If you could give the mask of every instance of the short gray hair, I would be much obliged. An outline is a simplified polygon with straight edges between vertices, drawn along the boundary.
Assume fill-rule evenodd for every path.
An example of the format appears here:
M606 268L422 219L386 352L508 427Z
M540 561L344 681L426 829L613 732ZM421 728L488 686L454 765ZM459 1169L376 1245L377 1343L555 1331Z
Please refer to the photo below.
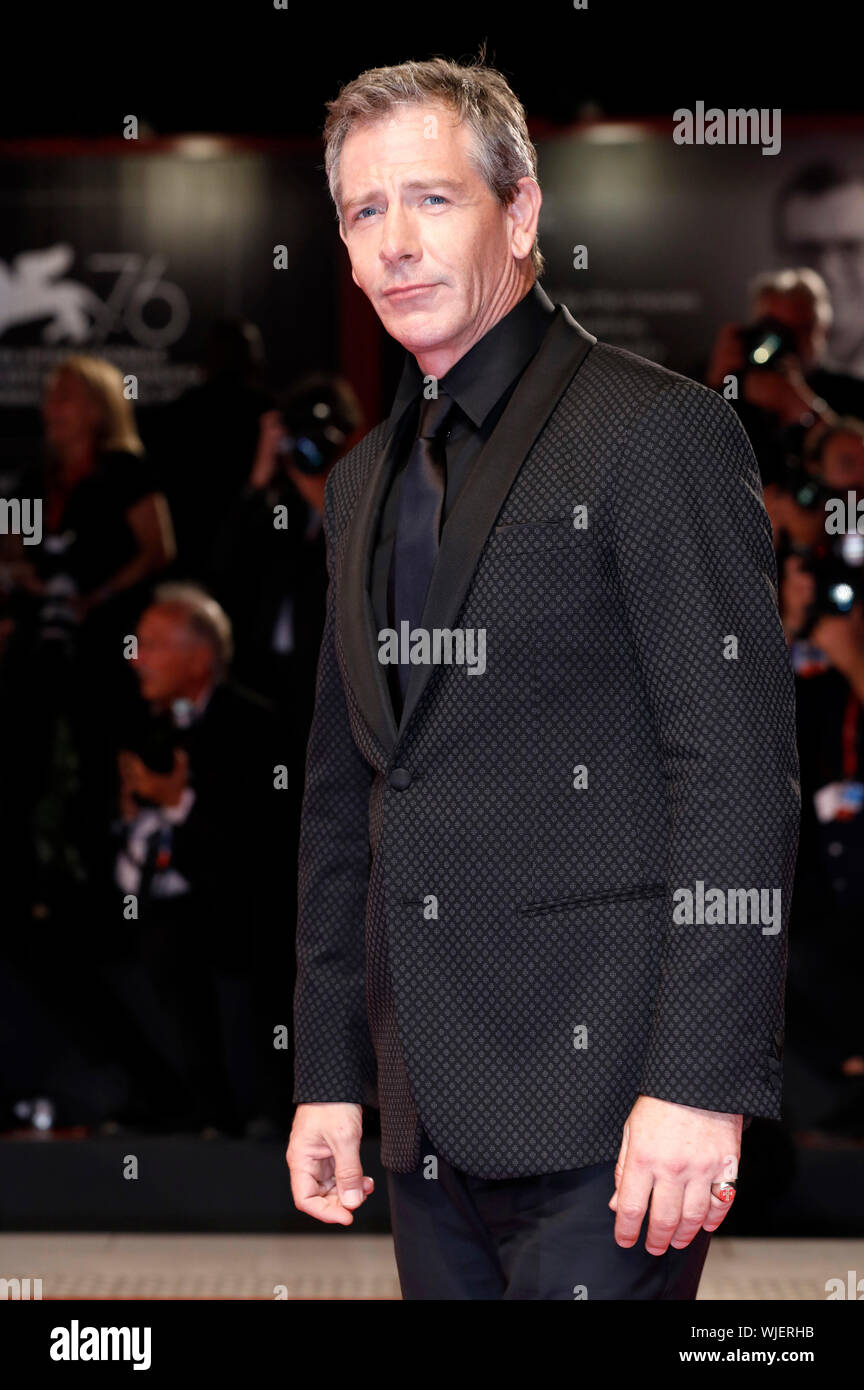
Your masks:
M342 147L349 132L357 125L372 125L390 115L397 106L409 104L437 104L451 109L460 123L465 122L476 137L470 159L490 189L506 207L514 199L519 178L529 176L537 181L537 154L528 132L524 108L502 74L484 64L485 45L475 63L466 66L442 57L367 70L341 88L336 100L327 103L328 115L324 126L325 168L330 191L340 222L343 221L339 164ZM536 238L530 258L536 276L542 275L545 263Z
M833 318L833 311L830 292L824 279L817 271L808 267L799 267L762 272L752 279L749 286L749 299L752 307L763 294L771 294L806 298L813 304L821 327L826 330L830 328Z
M184 582L169 582L156 586L151 606L166 609L175 613L183 620L189 632L210 646L214 657L214 673L217 679L222 679L227 673L233 658L233 636L230 618L216 600L198 585Z

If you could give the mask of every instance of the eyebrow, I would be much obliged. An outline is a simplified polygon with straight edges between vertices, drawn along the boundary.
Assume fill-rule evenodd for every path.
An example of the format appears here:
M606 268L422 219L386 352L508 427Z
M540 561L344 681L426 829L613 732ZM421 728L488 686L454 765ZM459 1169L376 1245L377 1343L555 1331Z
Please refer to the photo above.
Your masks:
M412 179L401 186L404 191L412 192L432 187L458 192L464 191L466 185L461 181L444 177L438 178L429 175L429 177ZM372 202L381 190L374 189L364 194L347 201L343 205L343 211L346 213L358 206Z

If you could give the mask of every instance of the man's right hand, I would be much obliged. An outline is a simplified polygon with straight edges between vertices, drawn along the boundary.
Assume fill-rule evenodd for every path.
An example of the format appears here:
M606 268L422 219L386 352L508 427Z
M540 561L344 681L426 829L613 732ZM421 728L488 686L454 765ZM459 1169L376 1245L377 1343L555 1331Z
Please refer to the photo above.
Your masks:
M374 1179L363 1175L360 1157L360 1142L362 1134L362 1106L352 1103L307 1103L297 1105L286 1155L291 1177L292 1195L297 1209L327 1223L349 1225L353 1223L353 1213L374 1189Z

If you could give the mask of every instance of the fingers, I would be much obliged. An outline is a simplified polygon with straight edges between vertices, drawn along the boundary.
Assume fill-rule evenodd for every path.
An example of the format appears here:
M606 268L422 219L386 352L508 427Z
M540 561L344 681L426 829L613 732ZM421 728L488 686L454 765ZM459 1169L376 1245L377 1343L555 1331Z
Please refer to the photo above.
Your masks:
M349 1225L353 1224L354 1218L353 1211L345 1206L334 1180L332 1186L327 1190L318 1190L311 1192L302 1185L296 1188L292 1179L292 1191L297 1209L325 1223ZM365 1176L362 1180L362 1202L374 1191L374 1179Z
M703 1222L703 1226L706 1231L713 1232L720 1226L727 1216L731 1207L732 1203L723 1201L711 1192L708 1212L706 1218Z
M684 1190L681 1208L681 1218L670 1242L671 1246L676 1249L685 1248L699 1232L707 1218L712 1204L712 1195L704 1180L689 1181Z
M646 1170L640 1172L631 1164L620 1180L615 1194L609 1205L617 1214L615 1229L615 1241L624 1248L632 1247L638 1239L647 1212L649 1218L644 1244L649 1253L662 1256L670 1246L676 1249L686 1248L701 1229L715 1231L728 1214L729 1206L711 1193L709 1184L705 1178L694 1179L682 1185L675 1177L662 1178Z
M646 1251L655 1255L663 1255L670 1246L676 1249L686 1248L701 1229L714 1232L726 1218L731 1204L723 1201L710 1191L710 1184L703 1178L693 1179L683 1186L673 1178L655 1180L648 1174L638 1183L633 1182L632 1176L626 1176L617 1194L615 1237L618 1244L627 1249L637 1241L646 1212L650 1211L645 1240Z
M333 1155L335 1179L342 1205L350 1211L360 1206L365 1199L364 1178L360 1157L358 1140L354 1137L344 1138L340 1135L333 1140Z
M299 1106L286 1153L291 1179L292 1195L297 1209L326 1223L349 1225L353 1223L353 1213L374 1190L374 1179L363 1174L360 1156L360 1143L362 1132L362 1114L359 1106L335 1104Z
M666 1252L682 1220L683 1201L685 1189L679 1180L672 1178L657 1178L655 1182L651 1199L649 1220L645 1241L646 1250L652 1254L661 1255Z
M737 1153L731 1153L726 1156L709 1189L710 1202L707 1216L704 1222L704 1228L708 1231L716 1230L728 1214L735 1196L735 1183L737 1179L739 1158ZM725 1198L717 1195L712 1189L715 1184L732 1184L732 1190Z
M618 1193L625 1166L629 1144L629 1123L625 1123L623 1131L622 1141L614 1172L615 1191L608 1205L612 1210L617 1212Z
M638 1238L649 1202L653 1183L653 1175L651 1170L635 1163L631 1160L625 1167L617 1191L616 1219L614 1233L616 1242L625 1249L631 1247Z
M313 1159L311 1166L300 1166L289 1158L292 1196L297 1209L327 1224L351 1225L354 1216L342 1206L332 1177L321 1180L315 1170L319 1163Z
M349 1225L353 1223L353 1215L342 1199L334 1173L332 1159L319 1159L308 1155L301 1156L289 1146L286 1156L289 1165L292 1195L296 1209L326 1223ZM374 1191L374 1179L364 1175L361 1179L361 1202Z

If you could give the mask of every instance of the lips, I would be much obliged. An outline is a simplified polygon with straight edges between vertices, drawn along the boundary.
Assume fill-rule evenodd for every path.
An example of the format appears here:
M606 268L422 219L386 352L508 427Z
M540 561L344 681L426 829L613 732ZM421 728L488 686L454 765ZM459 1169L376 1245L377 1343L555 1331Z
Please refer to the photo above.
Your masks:
M420 284L418 285L410 285L395 287L384 292L386 298L393 298L410 297L414 294L430 290L436 286L433 284Z

